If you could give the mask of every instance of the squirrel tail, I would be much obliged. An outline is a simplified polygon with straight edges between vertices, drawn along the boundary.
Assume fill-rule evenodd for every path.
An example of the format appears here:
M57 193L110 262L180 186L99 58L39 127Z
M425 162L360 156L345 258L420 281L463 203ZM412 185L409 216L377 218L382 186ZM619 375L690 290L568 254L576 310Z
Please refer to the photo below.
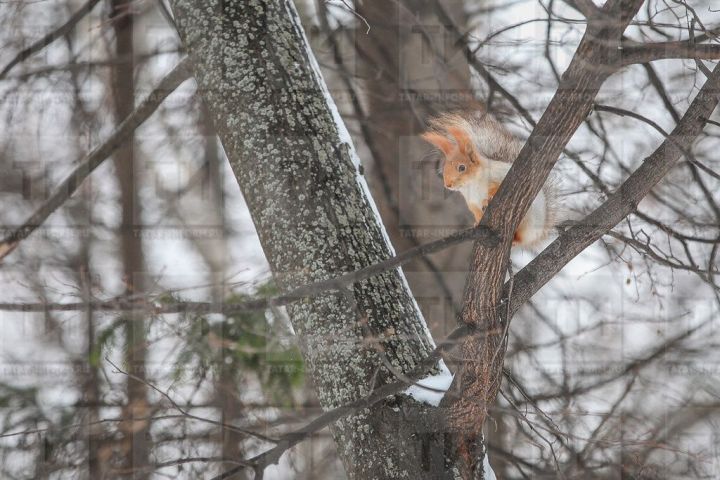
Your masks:
M542 188L545 202L545 219L544 223L545 229L545 238L556 232L557 227L564 216L562 210L559 198L560 187L560 183L556 176L551 173Z

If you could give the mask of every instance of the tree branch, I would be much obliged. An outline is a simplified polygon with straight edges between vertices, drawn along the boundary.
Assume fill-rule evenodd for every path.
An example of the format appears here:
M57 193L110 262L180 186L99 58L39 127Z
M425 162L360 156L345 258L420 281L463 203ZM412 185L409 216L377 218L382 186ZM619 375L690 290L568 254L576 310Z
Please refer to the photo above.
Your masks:
M565 3L577 10L584 16L589 20L601 10L594 4L592 0L565 0Z
M610 230L625 217L634 211L637 205L667 173L691 146L706 124L708 118L716 107L720 98L720 64L714 68L712 77L707 80L680 121L666 139L618 189L606 201L580 222L563 233L514 277L513 295L509 300L512 315L546 283L556 275L568 262Z
M168 392L162 390L145 379L131 373L122 369L114 363L106 356L105 360L120 373L135 381L147 386L158 393L168 401L173 408L180 412L181 415L187 418L209 424L222 427L236 432L251 436L269 443L278 443L277 439L260 433L245 429L223 422L198 416L191 413L180 405L170 396ZM134 421L135 419L125 419L124 420Z
M158 85L136 109L125 119L118 126L106 141L94 149L81 160L78 165L69 176L65 178L45 202L19 227L9 232L0 243L0 261L13 251L21 241L33 232L58 208L71 196L88 176L125 141L130 134L148 118L155 111L165 98L190 76L190 72L188 68L189 62L186 57L175 68L162 79Z
M689 41L676 41L672 42L662 42L642 44L638 44L634 42L624 42L622 45L622 65L626 66L634 64L642 64L665 59L691 59L714 60L720 59L720 44L699 44Z
M34 43L21 51L0 71L0 80L4 79L9 71L16 65L42 50L57 39L62 37L71 31L78 22L91 11L100 0L89 0L63 24Z
M67 311L82 310L88 308L101 311L117 311L150 310L155 314L186 313L219 313L228 315L245 311L262 310L271 307L284 306L299 300L333 290L338 290L396 268L420 256L426 256L468 241L474 240L491 245L500 242L496 234L485 227L475 226L455 233L443 238L414 247L387 259L364 268L322 281L311 283L297 288L287 293L271 297L256 298L245 301L221 304L210 302L175 302L168 304L146 298L117 298L105 301L61 303L0 303L0 310L24 312Z

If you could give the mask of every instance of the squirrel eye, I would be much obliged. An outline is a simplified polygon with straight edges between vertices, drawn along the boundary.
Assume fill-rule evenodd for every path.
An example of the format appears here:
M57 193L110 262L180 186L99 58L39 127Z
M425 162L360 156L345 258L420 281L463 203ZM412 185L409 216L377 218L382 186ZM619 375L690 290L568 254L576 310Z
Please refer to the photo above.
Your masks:
M460 164L457 166L457 170L460 172L464 172L466 169L466 165L464 164Z

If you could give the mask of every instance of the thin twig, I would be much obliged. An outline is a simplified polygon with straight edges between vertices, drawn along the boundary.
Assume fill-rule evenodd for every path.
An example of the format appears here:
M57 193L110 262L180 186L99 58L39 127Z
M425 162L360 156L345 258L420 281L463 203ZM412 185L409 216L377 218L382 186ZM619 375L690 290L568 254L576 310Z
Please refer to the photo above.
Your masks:
M163 397L177 410L184 416L191 419L225 428L236 432L255 437L264 441L272 443L278 443L277 439L252 431L221 422L191 414L177 403L169 394L146 380L128 372L123 370L114 363L106 356L104 359L120 373L130 378L147 386L158 393Z

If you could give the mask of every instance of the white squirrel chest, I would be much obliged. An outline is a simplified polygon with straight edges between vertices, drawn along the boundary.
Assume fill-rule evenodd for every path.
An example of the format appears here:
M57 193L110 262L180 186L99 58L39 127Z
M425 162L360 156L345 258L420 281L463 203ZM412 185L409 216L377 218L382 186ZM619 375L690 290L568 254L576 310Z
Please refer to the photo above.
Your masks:
M490 189L496 190L500 183L501 183L511 165L495 161L489 161L489 169L473 177L462 186L458 190L463 196L468 204L480 209L487 205Z

